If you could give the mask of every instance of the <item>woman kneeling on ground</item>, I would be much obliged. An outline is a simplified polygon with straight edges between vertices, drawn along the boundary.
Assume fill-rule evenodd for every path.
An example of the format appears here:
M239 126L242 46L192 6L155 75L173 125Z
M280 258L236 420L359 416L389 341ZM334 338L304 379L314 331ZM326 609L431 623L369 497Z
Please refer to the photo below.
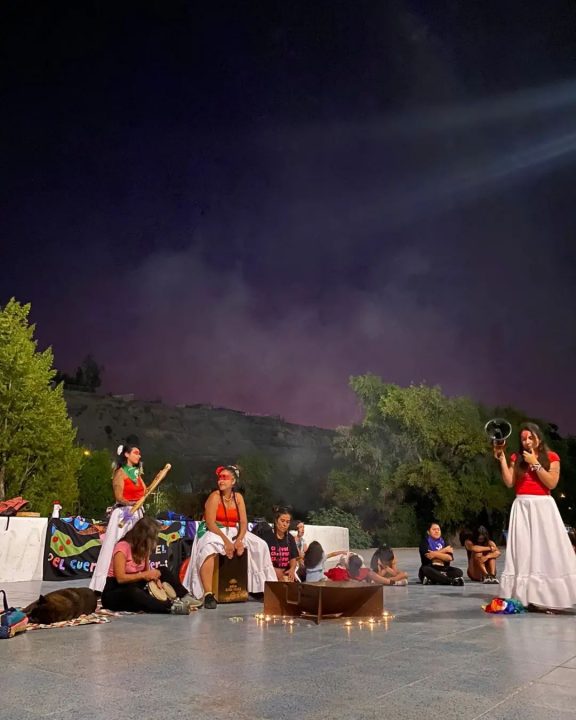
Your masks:
M212 591L212 581L217 554L224 555L230 559L235 555L241 556L244 552L248 552L248 592L253 593L263 593L265 581L276 581L276 574L272 565L267 544L254 534L248 532L247 514L243 496L236 489L236 484L239 480L240 470L236 465L219 466L216 470L218 488L210 494L205 504L205 530L196 535L187 571L184 580L184 585L190 589L195 598L202 599L205 609L216 609L217 602Z
M187 615L198 603L188 594L186 589L166 567L155 569L151 568L149 558L157 543L159 528L158 521L144 515L114 548L112 560L102 595L102 607L115 611L123 611ZM176 596L175 600L159 600L146 587L152 582L162 591L164 583L170 584Z

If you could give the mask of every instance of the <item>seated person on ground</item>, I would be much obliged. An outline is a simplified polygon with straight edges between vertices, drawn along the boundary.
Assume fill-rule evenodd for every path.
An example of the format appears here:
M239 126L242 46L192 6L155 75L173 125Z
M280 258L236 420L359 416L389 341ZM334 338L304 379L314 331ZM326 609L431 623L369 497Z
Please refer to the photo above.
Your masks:
M346 580L350 580L372 584L386 585L388 586L397 584L402 585L406 584L405 580L394 581L387 577L384 577L375 572L370 568L365 567L363 560L360 556L355 553L349 553L345 558L345 567L342 567L342 562L339 563L337 567L325 572L329 579L337 581Z
M326 580L325 572L325 563L327 559L347 553L341 550L325 554L321 544L317 541L312 541L304 553L302 573L298 573L302 581L311 582L316 582Z
M299 555L295 540L289 530L290 525L292 518L291 509L287 507L274 507L273 512L273 527L269 533L264 534L263 539L267 542L270 552L270 556L277 580L288 582L294 582L296 579L296 572Z
M305 531L305 527L304 522L298 521L295 528L296 532L295 539L296 544L299 554L299 564L303 564L304 554L308 548L308 544L306 543L304 535Z
M113 611L122 611L175 614L187 614L200 604L188 594L186 589L167 568L151 569L149 559L157 543L159 523L149 516L144 516L134 526L114 547L112 559L102 595L102 606ZM160 589L163 583L169 583L176 596L175 600L160 600L153 596L146 587L152 582Z
M356 580L362 582L370 583L376 585L408 585L407 579L399 579L397 582L388 577L381 575L370 568L364 567L364 562L360 556L355 553L349 553L347 561L348 574L351 580Z
M395 556L393 550L388 546L384 546L377 549L373 555L370 564L371 570L381 577L390 580L389 585L406 585L408 582L408 576L406 572L398 570Z
M462 570L450 566L453 559L453 548L447 545L441 535L441 529L438 523L432 522L429 527L426 535L419 548L422 566L419 571L419 579L424 584L456 585L460 586L464 584Z
M494 542L490 538L487 530L484 526L480 526L475 532L463 531L460 538L462 545L466 548L468 559L468 567L467 572L468 576L472 581L481 582L488 584L499 584L496 575L496 560L501 554Z

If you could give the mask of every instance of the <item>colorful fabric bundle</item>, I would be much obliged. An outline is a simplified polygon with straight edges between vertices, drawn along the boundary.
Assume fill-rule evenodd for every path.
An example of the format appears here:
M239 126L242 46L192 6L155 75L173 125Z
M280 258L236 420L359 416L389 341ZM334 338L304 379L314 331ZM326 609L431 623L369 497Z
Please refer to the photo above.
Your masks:
M481 607L486 613L497 614L518 614L526 612L526 609L520 601L512 598L504 598L496 597L488 604Z

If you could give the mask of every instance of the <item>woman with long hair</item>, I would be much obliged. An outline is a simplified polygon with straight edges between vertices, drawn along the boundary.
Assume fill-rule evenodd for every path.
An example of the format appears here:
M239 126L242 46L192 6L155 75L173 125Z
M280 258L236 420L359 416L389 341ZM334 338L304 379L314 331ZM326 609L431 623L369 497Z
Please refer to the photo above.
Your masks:
M196 535L187 571L183 583L197 599L203 599L204 609L216 609L217 602L212 592L212 584L215 560L218 554L232 558L235 554L241 556L244 552L248 552L248 592L253 593L263 593L265 580L276 581L276 575L270 559L268 548L265 542L252 533L247 533L248 527L246 507L243 496L235 489L240 477L240 469L236 465L219 466L216 471L218 489L211 492L205 504L204 520L206 525Z
M474 531L465 530L460 535L461 544L465 547L468 559L468 564L467 573L470 580L487 584L498 584L499 582L496 576L496 560L501 554L496 545L491 539L487 530L484 526L480 526Z
M102 606L107 609L118 611L182 614L187 615L197 604L178 580L166 567L155 569L150 567L150 557L157 543L159 526L155 519L145 516L138 521L114 547L112 560L102 595ZM161 600L151 594L147 588L151 582L161 589L164 583L168 583L176 595L174 599Z
M143 478L143 470L141 453L138 438L132 434L118 447L116 460L113 466L112 486L115 499L114 507L109 519L105 534L102 539L102 543L98 560L89 587L96 592L102 592L106 582L114 548L116 544L136 523L144 514L142 508L133 514L128 509L144 496L146 488ZM123 520L123 527L119 526Z
M296 581L296 571L298 563L299 555L295 539L289 531L290 526L292 519L292 512L290 508L283 506L275 506L273 509L273 528L271 533L267 534L264 538L268 545L270 552L271 561L274 568L277 580L281 581L292 582Z
M502 447L494 446L494 454L499 464L502 480L507 487L514 488L516 495L510 515L505 565L500 581L503 596L517 599L532 610L566 610L576 604L576 558L555 501L550 492L557 486L560 475L560 457L548 448L541 430L536 424L528 422L521 425L519 433L519 453L511 455L509 464Z

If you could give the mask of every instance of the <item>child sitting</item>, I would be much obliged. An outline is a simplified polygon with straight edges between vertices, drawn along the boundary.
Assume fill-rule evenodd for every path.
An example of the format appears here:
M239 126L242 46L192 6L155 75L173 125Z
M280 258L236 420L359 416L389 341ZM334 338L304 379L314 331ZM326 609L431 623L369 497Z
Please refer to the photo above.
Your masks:
M349 553L340 558L338 565L325 573L328 578L335 581L340 581L353 580L357 581L390 586L391 585L407 585L407 580L404 573L398 573L398 579L382 575L369 568L365 567L362 558L355 553Z
M406 572L398 570L395 556L393 550L386 545L377 549L373 555L370 564L371 570L384 579L388 580L390 585L403 586L408 584L408 576Z
M327 559L340 555L345 554L345 551L337 551L325 554L321 544L317 541L312 541L305 552L303 561L304 571L300 576L303 581L308 582L318 582L326 579L324 572L325 570L325 563Z

